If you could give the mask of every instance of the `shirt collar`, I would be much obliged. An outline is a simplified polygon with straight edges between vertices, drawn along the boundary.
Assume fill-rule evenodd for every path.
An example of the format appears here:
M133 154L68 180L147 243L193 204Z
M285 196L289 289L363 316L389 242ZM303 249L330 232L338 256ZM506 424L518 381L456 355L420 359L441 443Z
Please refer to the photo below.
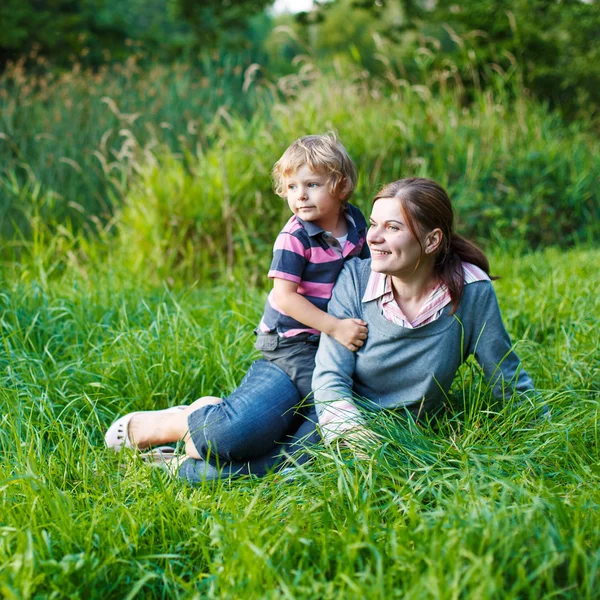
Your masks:
M392 292L391 281L391 277L382 273L371 271L362 301L364 303L380 298ZM490 280L489 276L481 269L472 264L463 262L464 283L467 284L479 281ZM440 285L439 287L446 291L446 285Z
M348 241L356 245L359 239L358 230L366 228L366 222L362 214L352 205L347 203L343 207L344 215L348 225ZM313 222L305 221L299 217L296 216L297 221L302 225L309 236L312 237L325 233L325 230Z
M325 230L311 221L305 221L296 215L297 221L301 224L310 237L313 237L317 235L325 232Z
M372 301L384 296L392 291L391 284L391 278L385 274L376 272L371 270L371 271L364 295L363 294L362 302L364 303Z

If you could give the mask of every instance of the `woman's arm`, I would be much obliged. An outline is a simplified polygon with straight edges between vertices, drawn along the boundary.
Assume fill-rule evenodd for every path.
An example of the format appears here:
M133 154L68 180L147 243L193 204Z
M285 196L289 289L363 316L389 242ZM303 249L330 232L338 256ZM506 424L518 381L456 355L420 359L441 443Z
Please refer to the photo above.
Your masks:
M354 429L362 423L360 413L352 401L352 384L356 358L356 354L327 335L322 334L316 358L316 365L313 377L313 391L318 418L324 440L329 442L350 429ZM350 262L342 271L334 288L332 297L327 312L339 319L362 318L358 285L355 277L356 270Z
M502 400L511 396L515 393L534 392L534 384L515 353L509 336L503 324L496 296L491 283L485 282L468 284L475 286L485 286L472 312L475 323L469 339L469 354L473 353L484 372L486 378L492 388L492 392L495 397Z

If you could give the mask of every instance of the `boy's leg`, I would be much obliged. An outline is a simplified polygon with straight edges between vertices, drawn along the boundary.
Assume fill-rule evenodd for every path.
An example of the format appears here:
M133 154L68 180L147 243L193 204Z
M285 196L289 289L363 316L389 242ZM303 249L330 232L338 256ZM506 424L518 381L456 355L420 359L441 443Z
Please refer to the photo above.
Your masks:
M265 333L258 331L255 347L262 352L265 359L281 368L290 378L298 390L301 399L305 398L311 393L312 377L315 366L315 358L318 347L319 336L304 333L290 338L284 338L275 333Z

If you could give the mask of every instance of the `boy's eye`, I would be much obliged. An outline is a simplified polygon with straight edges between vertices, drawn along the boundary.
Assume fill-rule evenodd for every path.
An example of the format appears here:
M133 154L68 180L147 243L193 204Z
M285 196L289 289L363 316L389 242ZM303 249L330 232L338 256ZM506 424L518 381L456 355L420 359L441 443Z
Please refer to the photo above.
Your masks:
M308 184L309 189L310 188L314 188L319 186L319 184L317 183L312 182Z
M295 189L296 185L294 184L288 184L288 189Z

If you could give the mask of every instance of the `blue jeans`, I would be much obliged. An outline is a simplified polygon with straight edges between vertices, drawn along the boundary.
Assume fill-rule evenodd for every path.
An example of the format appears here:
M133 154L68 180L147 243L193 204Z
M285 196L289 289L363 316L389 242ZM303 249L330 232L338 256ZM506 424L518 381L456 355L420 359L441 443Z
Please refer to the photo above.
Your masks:
M202 407L188 416L188 426L192 440L202 460L189 459L180 467L179 476L193 483L209 479L247 474L263 475L269 471L283 465L289 455L298 453L305 443L314 443L318 440L314 407L299 407L301 399L297 389L287 374L274 364L263 359L253 363L238 388L219 404ZM296 455L298 462L304 462L309 457Z

